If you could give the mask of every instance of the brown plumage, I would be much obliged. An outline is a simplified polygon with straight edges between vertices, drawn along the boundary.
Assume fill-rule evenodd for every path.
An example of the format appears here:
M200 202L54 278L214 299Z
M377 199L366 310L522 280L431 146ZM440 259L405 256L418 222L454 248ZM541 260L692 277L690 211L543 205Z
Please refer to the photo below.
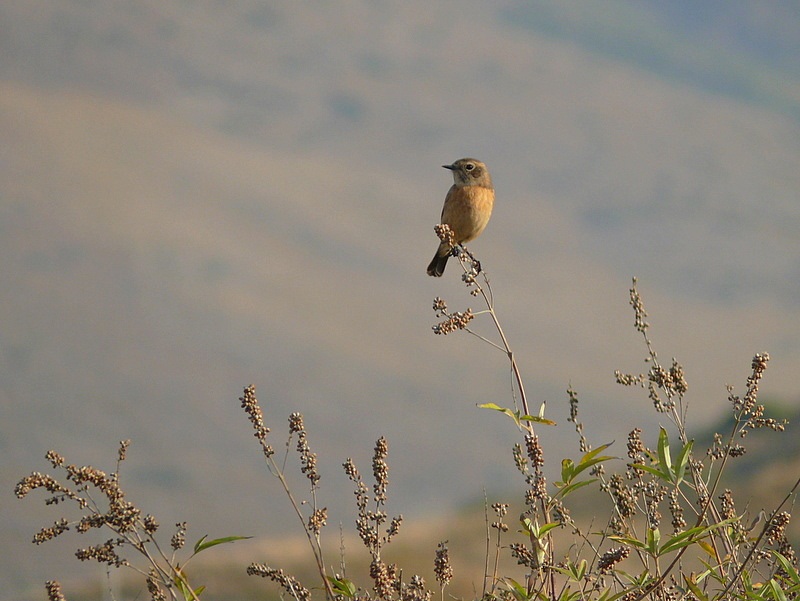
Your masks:
M442 165L453 172L454 183L447 193L443 206L440 223L449 225L454 234L455 244L460 245L468 242L480 235L487 225L491 215L494 199L494 191L490 175L484 163L470 158L463 158L450 165ZM442 276L450 254L450 246L442 241L427 269L427 274L436 277Z

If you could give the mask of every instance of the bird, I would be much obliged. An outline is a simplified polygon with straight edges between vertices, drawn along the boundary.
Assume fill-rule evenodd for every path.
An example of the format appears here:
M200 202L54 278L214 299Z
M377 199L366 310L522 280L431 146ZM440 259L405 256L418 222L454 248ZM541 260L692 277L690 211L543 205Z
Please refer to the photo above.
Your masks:
M442 165L442 167L452 171L454 183L447 193L442 210L440 223L448 225L454 233L454 245L461 245L475 239L483 232L491 216L495 194L490 174L484 162L471 158L462 158L449 165ZM441 242L432 260L427 268L427 274L434 277L442 276L452 248L447 242Z

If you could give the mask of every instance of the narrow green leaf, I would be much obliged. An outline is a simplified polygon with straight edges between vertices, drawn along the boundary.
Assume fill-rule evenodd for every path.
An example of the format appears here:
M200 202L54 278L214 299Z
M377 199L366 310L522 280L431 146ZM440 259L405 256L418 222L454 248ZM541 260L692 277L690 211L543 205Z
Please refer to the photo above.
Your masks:
M527 415L523 415L519 417L519 421L525 421L537 423L552 426L556 426L557 424L555 421L541 417Z
M329 575L327 578L335 592L349 598L354 598L357 591L357 588L353 582L345 578L340 579Z
M616 601L624 596L629 594L630 591L626 590L616 593L612 594L612 589L608 588L603 591L601 595L596 601Z
M705 535L706 527L701 526L697 526L680 533L666 541L660 550L659 555L662 555L671 551L688 545L693 543L695 538Z
M666 474L672 474L672 465L669 444L669 439L668 434L665 428L661 427L658 442L658 447L659 461L662 467L662 472Z
M565 497L575 490L591 484L599 480L595 478L589 480L577 482L571 484L562 488L556 493L555 497L561 496L562 498Z
M570 483L574 476L574 461L568 458L564 458L561 463L561 474L562 482L566 484Z
M703 540L698 540L697 542L700 547L711 557L715 559L719 560L715 551L712 545Z
M703 593L694 580L694 577L693 573L691 578L685 574L683 574L684 581L694 596L700 601L708 601L708 597Z
M552 523L548 523L540 527L538 531L538 536L535 538L541 538L551 530L555 528L560 526L561 524L556 522Z
M772 592L773 596L776 601L788 601L786 596L779 583L773 578L768 581L767 585Z
M800 585L800 575L791 562L787 558L777 551L773 551L773 553L780 564L782 568L787 574L791 583L794 585Z
M647 548L651 555L656 556L658 555L658 545L661 536L659 528L649 528L647 532Z
M690 455L695 440L690 440L682 449L677 458L675 468L676 481L675 484L679 485L684 478Z
M477 404L478 409L479 408L494 410L503 413L511 418L519 428L522 421L539 423L545 425L549 425L553 426L558 425L553 421L540 416L523 415L520 411L516 411L506 408L500 406L495 403Z
M194 553L196 554L204 550L220 544L224 544L240 540L246 540L252 538L251 536L231 536L205 541L208 536L204 536L199 540L198 540L194 547Z
M577 570L576 579L579 581L583 579L586 573L588 567L588 563L586 559L582 559L577 566Z
M500 407L500 406L494 403L487 403L485 404L479 404L478 407L481 408L493 410L503 413L511 418L519 428L520 424L520 416L519 412L515 412L507 408Z
M526 588L524 587L518 582L512 578L505 578L504 581L506 585L512 593L517 601L528 601L528 596Z
M609 539L642 549L647 549L647 545L643 542L637 539L621 536L611 535L607 537L610 538Z
M540 526L536 522L531 520L528 518L521 519L522 528L521 532L535 539L540 539L552 529L561 525L557 522L548 523Z
M681 533L670 539L663 545L659 551L659 556L694 543L699 539L720 528L728 525L738 520L738 518L730 518L706 527L700 526L691 528Z
M603 444L592 450L585 453L581 460L581 463L591 460L601 452L610 447L614 442L608 443Z
M671 482L672 481L669 473L662 472L659 464L659 468L642 464L631 464L631 467L639 469L649 473L658 477L662 480L666 482Z

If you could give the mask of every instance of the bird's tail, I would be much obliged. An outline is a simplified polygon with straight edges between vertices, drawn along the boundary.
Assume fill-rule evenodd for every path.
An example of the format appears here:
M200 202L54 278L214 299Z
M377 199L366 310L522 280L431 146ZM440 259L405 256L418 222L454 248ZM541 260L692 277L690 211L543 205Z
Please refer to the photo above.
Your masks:
M427 268L427 275L435 277L440 277L444 274L445 267L449 258L449 253L442 256L439 255L438 250Z

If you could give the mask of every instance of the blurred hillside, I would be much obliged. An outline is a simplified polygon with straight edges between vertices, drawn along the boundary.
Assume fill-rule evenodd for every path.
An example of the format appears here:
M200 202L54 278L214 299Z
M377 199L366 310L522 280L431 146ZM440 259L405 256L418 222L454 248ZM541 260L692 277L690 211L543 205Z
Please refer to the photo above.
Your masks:
M567 384L577 388L594 441L622 440L634 424L655 422L645 396L613 385L613 370L646 370L626 297L631 275L637 275L661 356L676 356L687 367L692 418L705 425L726 410L724 384L743 387L753 352L767 350L773 358L761 388L774 397L797 400L800 357L800 125L800 17L790 1L759 7L747 2L706 3L608 2L600 10L587 3L395 3L131 2L11 0L0 5L0 319L0 535L15 552L0 567L9 594L76 570L70 553L28 544L34 530L57 517L31 501L17 502L9 493L20 475L45 468L44 452L56 447L71 461L112 469L118 439L133 438L125 475L137 502L166 524L185 519L201 533L262 535L281 531L286 517L268 486L237 398L246 384L255 383L278 441L290 411L304 412L333 506L351 497L339 464L349 455L367 466L375 438L388 437L398 511L411 515L435 514L513 481L508 423L473 407L480 402L510 403L510 380L503 356L467 336L433 337L431 299L442 295L452 307L476 306L460 287L455 269L439 282L424 276L449 175L438 166L469 154L488 162L499 198L487 233L472 245L493 281L500 314L526 376L528 394L562 425L541 435L559 456L572 448L564 433Z

